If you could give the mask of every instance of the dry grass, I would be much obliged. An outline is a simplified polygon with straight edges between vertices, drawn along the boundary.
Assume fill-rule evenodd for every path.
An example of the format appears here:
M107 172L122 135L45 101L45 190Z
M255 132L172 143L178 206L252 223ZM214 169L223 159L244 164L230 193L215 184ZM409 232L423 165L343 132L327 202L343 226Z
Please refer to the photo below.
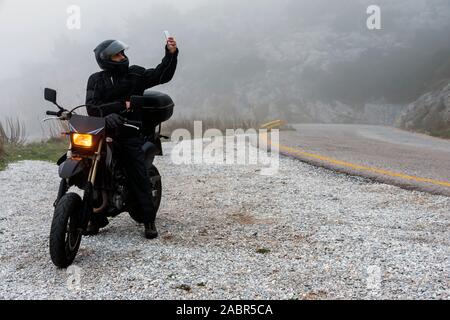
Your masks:
M24 124L17 119L15 120L11 118L7 118L4 122L0 121L0 170L6 166L7 160L7 148L10 146L16 147L24 144L26 140L26 133Z
M450 129L445 129L447 130L435 130L430 132L430 135L437 137L446 139L450 139Z
M43 138L41 142L30 143L26 144L26 133L24 124L17 119L8 118L3 124L0 120L0 170L5 168L8 163L20 160L43 160L54 161L67 149L67 137L61 133L68 131L67 123L59 121L49 121L42 125L41 130ZM225 134L227 129L241 129L245 130L252 129L258 129L265 121L254 119L231 118L212 118L194 119L184 118L171 120L163 124L162 129L162 135L171 136L172 132L177 129L187 129L193 137L194 131L194 121L202 121L202 134L209 129L217 129L221 131Z
M66 151L68 143L66 137L60 133L67 131L65 124L58 122L48 122L48 125L42 127L43 135L43 140L39 142L26 143L27 137L24 124L18 120L9 119L3 122L0 121L0 170L3 170L9 163L22 160L36 160L55 161Z
M4 156L5 152L5 149L4 144L2 139L0 139L0 162L1 160Z
M63 140L65 141L66 139L66 135L62 133L68 132L69 130L67 122L55 120L51 120L41 124L41 130L43 138L43 141L49 142L53 141L55 142L59 142Z
M4 150L4 145L23 145L26 141L27 136L25 126L19 119L7 118L4 123L0 121L0 140Z

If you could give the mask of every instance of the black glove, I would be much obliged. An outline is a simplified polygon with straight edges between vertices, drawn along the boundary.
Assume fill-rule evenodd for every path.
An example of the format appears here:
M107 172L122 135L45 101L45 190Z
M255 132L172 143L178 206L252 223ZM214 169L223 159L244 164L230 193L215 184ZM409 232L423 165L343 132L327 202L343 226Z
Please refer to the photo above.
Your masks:
M118 127L123 125L124 124L126 119L123 117L115 113L114 113L107 115L105 118L106 123L106 127L112 129L118 128Z

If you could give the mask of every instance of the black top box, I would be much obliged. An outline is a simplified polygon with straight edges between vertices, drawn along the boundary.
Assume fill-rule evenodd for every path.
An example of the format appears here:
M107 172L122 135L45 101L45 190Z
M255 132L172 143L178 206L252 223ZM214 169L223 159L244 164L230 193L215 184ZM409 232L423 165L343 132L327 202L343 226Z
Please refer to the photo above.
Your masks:
M130 100L132 108L138 112L140 120L143 122L143 128L144 132L154 132L154 128L161 123L170 119L173 115L174 103L170 96L161 92L155 91L149 91L145 91L143 96L131 96Z

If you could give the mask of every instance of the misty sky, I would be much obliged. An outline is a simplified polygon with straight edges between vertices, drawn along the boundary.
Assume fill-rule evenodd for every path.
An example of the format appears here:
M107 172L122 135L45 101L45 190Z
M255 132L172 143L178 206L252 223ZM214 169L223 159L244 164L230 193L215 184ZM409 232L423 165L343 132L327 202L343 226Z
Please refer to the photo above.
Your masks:
M40 0L36 1L30 0L0 0L0 39L2 50L2 55L8 57L8 64L4 65L0 74L0 78L7 78L14 75L14 71L25 62L37 62L43 59L50 59L55 39L60 36L69 37L74 36L81 37L85 36L89 38L93 35L86 34L101 30L98 38L112 36L119 37L126 33L125 29L119 34L116 29L124 28L124 20L132 14L137 14L143 10L151 8L155 4L166 4L173 5L182 12L186 12L204 2L206 0L149 0L145 1L139 0L116 1L110 0L97 0L93 1L83 0ZM69 15L66 11L68 6L73 4L78 5L81 9L81 18L82 26L81 30L67 30L66 21ZM113 28L114 32L107 32ZM168 23L171 18L167 17Z
M106 39L121 39L130 45L129 56L132 63L153 68L162 60L164 41L163 31L168 30L176 36L180 49L179 66L171 83L155 88L170 94L176 102L177 110L175 117L183 114L223 116L259 114L261 118L290 117L302 120L302 115L309 111L308 121L321 121L321 112L314 112L317 102L327 105L327 113L336 105L346 105L356 110L366 103L391 103L403 105L413 101L433 83L450 74L450 0L213 0L154 0L150 1L134 0L119 1L113 0L0 0L0 35L3 63L0 74L0 93L4 102L0 105L0 121L5 116L18 116L26 122L31 131L37 132L40 126L39 121L48 106L42 100L42 89L47 86L56 88L62 103L74 105L84 102L86 83L88 76L98 70L92 51L98 43ZM378 3L382 10L382 30L371 31L366 28L367 6ZM81 30L67 30L68 6L76 4L81 8Z
M0 0L0 40L2 44L2 55L8 57L8 64L1 69L0 78L7 78L14 75L16 69L22 65L24 61L31 62L49 58L56 38L63 37L91 38L94 31L99 39L111 37L120 37L126 35L126 19L133 15L145 11L150 13L153 6L163 4L172 5L180 11L184 13L202 5L214 15L223 8L217 1L195 0L151 0L147 1L135 0L120 1L108 0L98 0L94 1L82 0ZM430 14L429 10L424 10L426 2L437 2L442 3L447 1L425 0L362 1L298 0L298 10L292 13L298 16L298 22L307 21L315 25L332 13L347 12L354 12L361 17L355 17L355 22L365 18L364 7L356 4L361 3L367 5L373 3L380 3L397 13L404 13L398 17L398 25L403 23L410 28L414 28L414 20L419 20L418 25L423 26L423 18ZM82 30L71 31L66 28L66 22L68 15L66 8L73 3L81 7ZM285 1L248 0L242 2L243 13L252 14L244 8L257 6L261 3L272 3L274 13L285 5ZM256 10L255 16L243 15L242 20L249 20L247 25L252 25L252 19L259 19L256 15L262 14ZM436 16L430 16L428 24L432 26L441 23ZM281 30L286 22L281 15L277 24ZM169 27L174 17L168 16L164 17ZM233 14L239 16L239 7L233 6L238 11ZM441 20L449 16L441 14ZM149 26L153 23L150 15L149 20ZM277 30L273 28L272 33L277 34ZM198 21L191 21L194 25ZM145 37L145 33L140 36Z

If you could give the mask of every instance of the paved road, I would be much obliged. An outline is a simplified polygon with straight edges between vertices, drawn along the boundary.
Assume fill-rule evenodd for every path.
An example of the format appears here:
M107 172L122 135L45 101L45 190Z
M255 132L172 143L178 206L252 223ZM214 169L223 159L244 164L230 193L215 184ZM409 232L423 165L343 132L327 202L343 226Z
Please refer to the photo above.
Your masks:
M291 155L310 163L346 173L359 175L405 188L430 192L450 196L450 141L436 138L421 134L412 133L389 127L365 125L310 124L294 124L295 131L281 131L280 136L280 149L282 153Z

